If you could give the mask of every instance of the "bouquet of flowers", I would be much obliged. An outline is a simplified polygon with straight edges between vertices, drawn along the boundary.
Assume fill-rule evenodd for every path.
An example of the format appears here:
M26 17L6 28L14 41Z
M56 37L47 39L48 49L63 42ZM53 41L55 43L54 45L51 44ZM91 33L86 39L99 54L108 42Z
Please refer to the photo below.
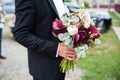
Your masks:
M89 6L90 5L86 2L83 2L80 7L80 11L77 13L67 14L63 15L62 20L60 20L56 19L53 23L53 28L52 32L53 36L58 37L60 41L64 42L64 44L70 47L74 48L75 52L77 53L77 57L79 58L81 57L85 57L87 49L88 49L88 47L96 45L101 43L100 39L99 41L100 34L99 30L92 24L94 21L95 20L91 19L89 14L86 10ZM70 69L74 70L74 66L75 62L74 61L70 61L64 58L61 62L60 66L63 73L68 72Z

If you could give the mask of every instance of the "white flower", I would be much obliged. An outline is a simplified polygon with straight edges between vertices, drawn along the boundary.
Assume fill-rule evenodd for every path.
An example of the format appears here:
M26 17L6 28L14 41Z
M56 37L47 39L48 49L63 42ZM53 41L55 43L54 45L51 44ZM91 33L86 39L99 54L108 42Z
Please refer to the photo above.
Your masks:
M90 26L91 21L90 14L86 11L85 10L83 15L84 17L83 16L82 20L84 23L84 28L88 29Z
M80 9L80 11L78 15L78 16L81 20L84 16L83 14L85 13L85 9Z
M77 29L76 25L72 25L68 26L67 30L69 34L73 36L74 35L78 32L78 27Z
M86 20L84 23L84 28L88 29L90 26L90 21Z

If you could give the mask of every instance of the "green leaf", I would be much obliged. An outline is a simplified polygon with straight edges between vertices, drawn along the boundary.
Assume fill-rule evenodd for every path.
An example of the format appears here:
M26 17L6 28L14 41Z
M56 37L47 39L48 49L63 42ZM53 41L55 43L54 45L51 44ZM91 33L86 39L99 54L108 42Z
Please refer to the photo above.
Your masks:
M83 57L87 56L86 55L86 52L88 48L88 45L84 44L82 45L81 45L75 48L75 52L77 53L78 58Z
M69 33L67 32L63 34L63 35L65 39L69 39L70 37Z
M89 8L89 3L86 1L85 1L81 3L80 8L83 9Z
M86 1L84 1L84 6L85 8L89 8L89 3Z
M58 37L60 41L64 41L64 33L63 35L62 33L58 35Z
M97 39L95 39L94 44L100 45L101 44L101 40Z
M65 40L70 38L70 37L69 33L65 32L67 33L62 33L58 35L59 40L61 41L65 41Z
M66 37L64 44L65 42L65 45L69 45L68 46L72 43L72 39L70 38L67 39Z

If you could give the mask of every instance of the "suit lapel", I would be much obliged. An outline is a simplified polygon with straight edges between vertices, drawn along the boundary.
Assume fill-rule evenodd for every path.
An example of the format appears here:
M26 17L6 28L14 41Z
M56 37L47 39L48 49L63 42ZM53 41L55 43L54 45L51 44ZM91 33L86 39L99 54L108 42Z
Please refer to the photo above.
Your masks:
M53 1L54 0L48 0L49 3L56 14L58 15L58 13Z

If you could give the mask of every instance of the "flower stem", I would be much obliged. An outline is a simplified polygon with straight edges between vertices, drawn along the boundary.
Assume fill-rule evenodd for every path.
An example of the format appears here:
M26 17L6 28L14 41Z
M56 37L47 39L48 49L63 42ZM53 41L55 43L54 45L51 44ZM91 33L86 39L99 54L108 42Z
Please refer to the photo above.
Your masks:
M70 68L72 70L74 70L74 61L71 61L64 58L61 62L60 64L61 70L63 73L69 72Z

